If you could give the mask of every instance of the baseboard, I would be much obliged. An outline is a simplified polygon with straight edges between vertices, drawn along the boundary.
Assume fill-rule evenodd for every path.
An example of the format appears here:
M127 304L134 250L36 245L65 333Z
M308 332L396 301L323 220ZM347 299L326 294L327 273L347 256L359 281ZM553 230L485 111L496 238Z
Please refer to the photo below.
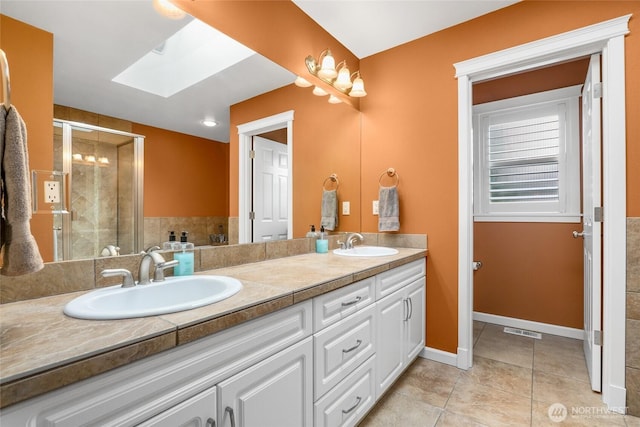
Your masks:
M628 408L626 400L627 396L627 389L624 387L609 385L608 389L607 398L605 402L607 405L609 410L613 412L624 414L628 413ZM603 388L606 387L603 383Z
M452 353L447 352L437 349L428 347L424 347L420 353L419 356L426 359L446 364L457 367L457 355Z
M583 340L584 335L584 331L580 329L572 328L532 321L502 316L473 311L473 320L489 323L534 331L554 335L576 339Z

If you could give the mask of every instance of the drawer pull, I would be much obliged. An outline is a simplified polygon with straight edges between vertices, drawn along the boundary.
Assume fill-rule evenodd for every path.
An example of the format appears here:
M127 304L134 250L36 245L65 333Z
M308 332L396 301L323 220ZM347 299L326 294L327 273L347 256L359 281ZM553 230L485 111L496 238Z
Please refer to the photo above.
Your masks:
M346 410L343 409L342 412L344 414L348 414L354 410L355 410L357 406L361 403L361 399L362 400L360 396L357 396L356 401L356 402L353 406Z
M229 413L230 423L231 421L231 427L236 427L235 421L235 417L234 413L233 408L232 408L228 406L225 409L225 413Z
M357 340L357 341L356 345L348 349L343 349L342 352L344 353L348 353L355 350L356 349L362 344L362 340Z
M361 296L357 296L354 300L347 302L343 302L340 304L344 307L346 307L357 303L362 300L362 298Z
M208 418L206 422L206 427L215 427L216 424L214 419L212 418Z

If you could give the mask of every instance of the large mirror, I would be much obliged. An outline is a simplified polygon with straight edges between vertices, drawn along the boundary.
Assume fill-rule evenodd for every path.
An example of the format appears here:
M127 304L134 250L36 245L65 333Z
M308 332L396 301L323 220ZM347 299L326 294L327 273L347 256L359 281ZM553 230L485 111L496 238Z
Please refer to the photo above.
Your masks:
M189 16L179 20L168 19L155 11L150 0L77 2L52 0L40 1L4 0L1 14L53 34L54 118L144 136L144 221L140 226L144 236L131 253L166 240L168 231L189 231L190 241L200 245L238 242L239 211L238 146L229 143L238 126L290 111L294 118L288 132L272 132L266 136L279 143L290 141L292 186L277 197L290 198L292 219L286 237L303 237L311 224L320 225L322 189L327 178L335 173L339 181L339 201L350 201L350 214L341 217L335 231L356 231L360 229L360 113L350 106L328 104L327 99L313 96L311 91L294 86L295 75L257 53L241 46L217 46L227 63L208 63L208 75L189 75L195 66L189 61L205 54L207 47L203 42L212 39L223 44L225 36ZM34 232L45 261L55 260L51 229ZM33 51L12 49L9 61L29 61ZM202 44L194 50L184 49L180 43L190 38ZM102 251L108 244L95 244L95 256L114 254ZM178 60L166 63L156 61L178 53ZM143 70L123 72L138 62ZM30 152L32 165L41 153ZM215 121L216 127L205 127L205 120ZM30 77L12 74L12 81ZM165 70L170 79L160 79ZM81 258L91 257L89 253L82 252ZM53 222L54 235L59 225Z

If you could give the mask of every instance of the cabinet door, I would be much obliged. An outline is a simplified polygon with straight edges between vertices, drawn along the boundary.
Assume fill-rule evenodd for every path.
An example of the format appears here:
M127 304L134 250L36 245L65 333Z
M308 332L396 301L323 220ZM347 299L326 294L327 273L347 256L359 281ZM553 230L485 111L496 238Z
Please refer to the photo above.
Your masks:
M424 277L407 286L406 293L409 312L405 323L406 327L405 335L406 343L405 357L407 358L405 363L409 363L424 349L425 337L425 279Z
M212 387L160 414L138 425L139 427L215 427L216 413L216 388Z
M272 427L295 426L311 426L313 422L313 384L312 361L313 345L312 338L310 337L239 373L218 385L219 414L218 418L220 427Z
M405 326L404 325L407 312L407 303L404 297L404 291L398 291L380 300L376 304L377 318L377 327L378 331L376 357L377 361L376 370L376 374L377 396L381 396L382 394L402 372L405 358L404 341Z

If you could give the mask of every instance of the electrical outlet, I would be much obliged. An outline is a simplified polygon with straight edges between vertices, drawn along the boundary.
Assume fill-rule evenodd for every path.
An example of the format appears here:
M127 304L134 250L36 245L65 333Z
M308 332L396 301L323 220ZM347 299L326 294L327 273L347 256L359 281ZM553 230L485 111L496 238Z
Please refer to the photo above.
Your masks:
M60 203L60 189L58 181L44 181L44 199L45 203Z
M373 215L379 215L379 202L378 200L374 200L372 203L372 210Z
M342 214L345 215L350 215L350 202L348 201L344 201L342 204Z

